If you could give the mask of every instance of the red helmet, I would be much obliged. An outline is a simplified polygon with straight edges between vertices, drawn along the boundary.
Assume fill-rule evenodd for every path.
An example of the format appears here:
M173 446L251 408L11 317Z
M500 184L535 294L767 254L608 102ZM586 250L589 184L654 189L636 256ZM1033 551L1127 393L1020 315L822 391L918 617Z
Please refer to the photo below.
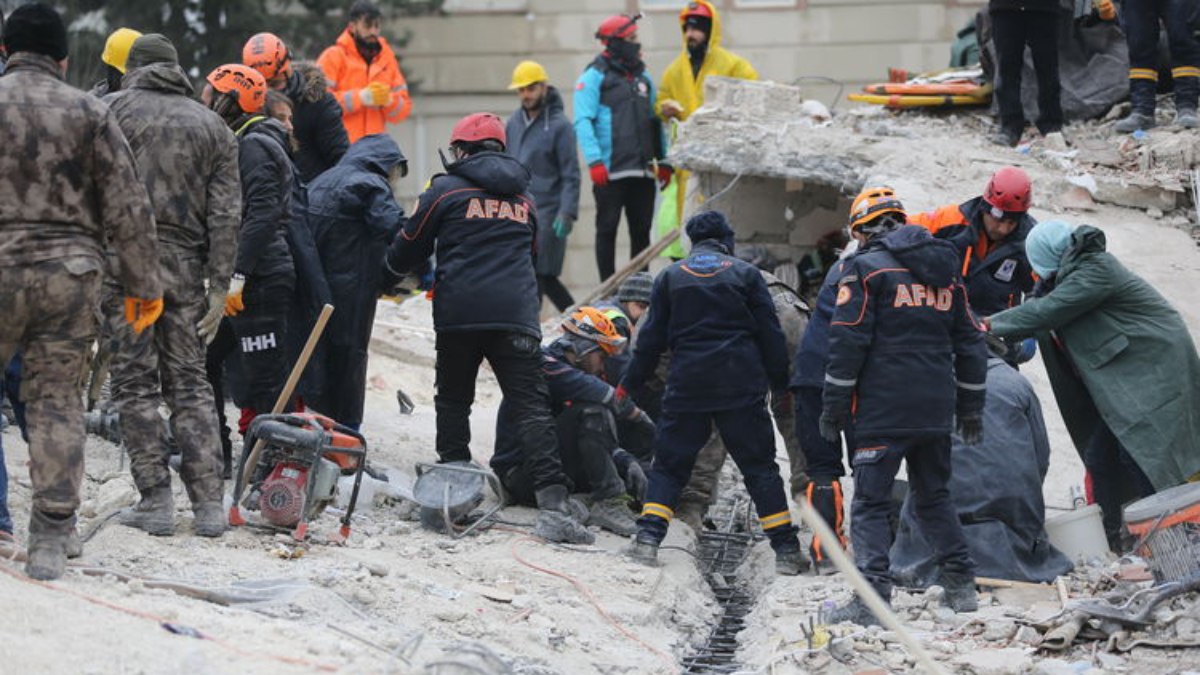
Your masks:
M470 143L488 140L494 140L506 146L506 138L504 124L500 118L494 114L481 112L468 115L457 122L451 132L450 143L465 142Z
M206 79L216 92L231 95L236 101L240 109L245 113L258 113L262 111L264 106L267 86L263 77L257 70L241 64L227 64L218 67L209 74Z
M704 17L709 19L713 19L713 13L710 5L706 2L689 2L685 8L680 12L680 21L685 21L687 17L694 16Z
M1002 168L995 172L988 183L983 196L984 201L992 208L992 217L1002 218L1005 213L1016 214L1022 214L1028 211L1030 206L1031 182L1029 177L1022 169L1010 166Z
M258 70L268 81L281 73L286 73L289 63L289 52L283 41L272 33L263 32L254 35L244 44L242 55L243 64Z
M626 39L636 31L638 22L643 16L640 12L632 16L623 14L613 15L602 21L595 35L596 38L604 42L610 39Z

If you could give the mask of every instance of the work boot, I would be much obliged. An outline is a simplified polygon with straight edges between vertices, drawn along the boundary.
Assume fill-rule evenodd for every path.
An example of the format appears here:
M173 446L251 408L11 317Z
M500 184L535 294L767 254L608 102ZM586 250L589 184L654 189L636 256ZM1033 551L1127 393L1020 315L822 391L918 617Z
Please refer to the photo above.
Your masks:
M637 533L637 525L632 513L624 501L619 498L612 498L594 503L586 521L588 525L596 525L603 529L623 537L630 536Z
M793 550L775 552L775 570L778 575L787 576L796 576L808 570L811 566L811 562L800 547L798 547Z
M218 502L202 502L194 506L194 532L197 536L208 537L219 537L226 532L228 524L222 503Z
M1114 130L1121 133L1132 133L1141 130L1146 130L1155 127L1156 123L1153 115L1147 115L1137 111L1133 111L1125 118L1115 123Z
M625 555L631 560L640 564L653 567L658 565L657 555L659 548L659 544L647 538L639 536L632 544L624 550Z
M31 515L27 551L26 574L31 578L44 581L58 579L65 572L67 556L66 547L70 532L75 528L75 515L53 515L34 509Z
M143 495L141 500L136 506L124 510L118 517L119 522L123 525L140 529L153 536L173 536L175 532L173 495L169 486L151 489Z
M999 145L1012 148L1017 146L1021 139L1021 132L1015 130L1002 128L994 132L990 138L993 143Z
M83 544L77 528L73 527L68 534L65 546L65 552L68 559L75 559L82 556L83 548Z
M838 542L823 542L815 533L810 546L811 557L819 569L823 566L831 564L825 551L826 546L835 545L845 548L846 542L843 530L844 512L843 496L840 480L834 477L833 479L821 479L810 481L806 489L806 498L810 506L832 530L837 538Z
M945 591L941 601L942 605L951 609L956 613L967 612L975 612L978 608L978 603L974 576L970 574L955 574L943 572L939 580Z
M880 621L863 600L856 594L851 601L844 605L834 608L825 618L826 623L831 624L850 622L863 626L880 625Z
M683 522L689 526L697 535L704 531L703 519L707 508L691 500L681 502L675 512L674 519Z
M535 494L539 510L538 519L533 532L534 535L547 541L580 544L592 544L595 540L594 534L570 515L567 504L567 489L565 485L553 485L537 490Z
M1200 116L1195 108L1181 108L1177 110L1175 118L1175 124L1180 127L1186 129L1192 129L1200 127Z

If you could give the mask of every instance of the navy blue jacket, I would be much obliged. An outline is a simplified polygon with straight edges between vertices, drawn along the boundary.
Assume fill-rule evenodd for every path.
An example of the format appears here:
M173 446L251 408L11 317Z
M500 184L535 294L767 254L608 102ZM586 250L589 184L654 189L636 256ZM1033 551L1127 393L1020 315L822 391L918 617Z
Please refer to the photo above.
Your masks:
M242 220L233 272L242 274L251 280L272 277L295 278L295 271L285 232L292 217L291 206L295 178L293 164L286 150L289 142L286 129L276 120L256 116L241 129L239 136L239 166L242 188Z
M435 330L442 332L495 330L520 332L540 339L540 303L534 269L534 253L537 218L533 200L526 192L530 182L530 172L510 154L481 152L449 165L446 173L435 176L385 257L386 273L397 276L421 266L437 249L433 309Z
M872 241L850 261L839 286L831 329L824 401L825 410L853 410L852 425L858 440L952 432L955 413L976 415L983 410L987 367L987 358L982 328L972 320L953 245L936 239L920 226L905 226Z
M848 264L848 260L838 260L832 264L823 281L817 296L815 309L810 317L794 361L789 384L790 389L801 387L823 388L828 357L829 331L834 310L838 284Z
M622 382L628 391L638 391L652 374L662 354L669 349L671 356L662 408L668 412L692 412L737 409L763 400L769 388L781 391L787 384L788 350L767 284L757 268L730 255L722 245L711 239L695 243L688 258L671 265L656 277L651 296L651 311L641 320L633 356Z

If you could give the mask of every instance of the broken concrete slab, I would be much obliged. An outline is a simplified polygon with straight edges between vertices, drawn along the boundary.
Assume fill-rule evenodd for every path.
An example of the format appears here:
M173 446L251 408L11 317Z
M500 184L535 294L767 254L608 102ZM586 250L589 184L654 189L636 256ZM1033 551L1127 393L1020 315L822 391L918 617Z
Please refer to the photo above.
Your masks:
M1006 648L1002 649L980 649L958 656L952 662L964 671L976 675L1015 675L1024 672L1033 665L1033 659L1028 650L1021 648Z

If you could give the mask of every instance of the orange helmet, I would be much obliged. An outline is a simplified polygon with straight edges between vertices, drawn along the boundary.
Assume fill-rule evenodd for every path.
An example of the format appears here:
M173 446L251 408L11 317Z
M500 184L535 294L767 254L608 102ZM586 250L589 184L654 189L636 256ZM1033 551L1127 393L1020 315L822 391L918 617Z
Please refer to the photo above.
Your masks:
M854 200L850 210L848 226L852 231L884 214L891 213L898 214L901 224L906 220L906 213L902 204L898 199L893 188L884 186L866 187Z
M562 327L568 332L595 343L608 355L619 353L626 343L626 338L622 336L613 321L608 318L603 311L593 307L588 306L580 308L563 322Z
M269 80L281 74L286 75L290 69L290 55L284 42L273 33L263 32L254 35L245 43L242 53L242 63L260 72L265 79Z
M207 76L206 81L219 93L228 94L235 99L240 109L246 113L258 113L263 110L266 96L266 82L261 73L253 68L240 64L225 64L216 68Z

